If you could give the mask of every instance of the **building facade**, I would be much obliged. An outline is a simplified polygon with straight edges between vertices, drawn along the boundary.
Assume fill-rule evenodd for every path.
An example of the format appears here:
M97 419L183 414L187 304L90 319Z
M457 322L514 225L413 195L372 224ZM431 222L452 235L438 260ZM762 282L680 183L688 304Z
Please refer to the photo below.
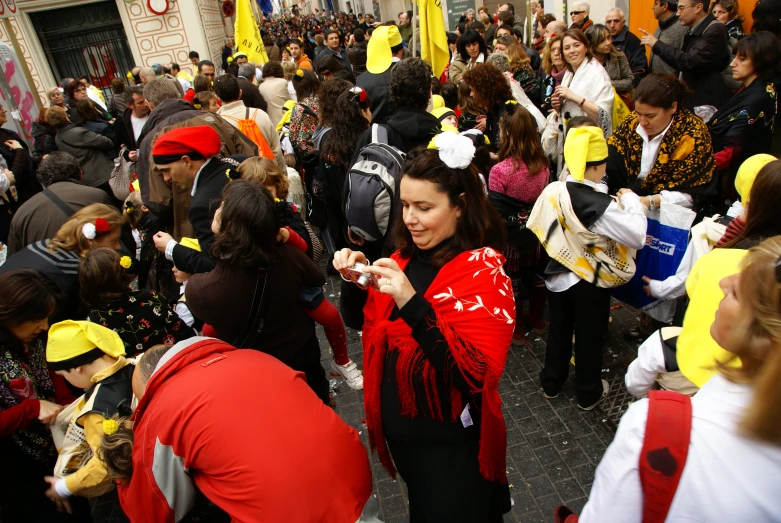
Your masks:
M150 66L154 64L179 63L182 69L192 72L192 66L188 58L190 50L196 50L202 59L210 59L218 63L226 36L233 33L233 19L223 17L220 0L169 0L169 10L160 16L150 10L145 0L16 0L16 13L8 18L32 77L34 87L45 106L48 102L45 95L48 89L59 84L62 78L90 75L93 85L107 89L113 77L124 77L133 66ZM11 44L11 40L4 27L0 25L0 40Z

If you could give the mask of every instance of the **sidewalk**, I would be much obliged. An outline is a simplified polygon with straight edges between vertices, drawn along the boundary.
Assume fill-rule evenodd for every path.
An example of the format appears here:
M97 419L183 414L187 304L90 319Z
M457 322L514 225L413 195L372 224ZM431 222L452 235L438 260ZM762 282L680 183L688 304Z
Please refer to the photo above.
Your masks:
M505 522L551 522L554 507L564 502L578 513L585 503L592 484L596 467L613 437L617 423L631 400L623 384L624 371L636 354L636 344L623 340L622 332L635 326L636 312L627 306L610 311L613 319L605 346L603 376L611 385L610 394L601 406L590 412L583 412L576 407L572 376L557 399L546 401L540 390L538 377L545 351L545 339L530 334L531 345L521 348L511 347L504 374L499 386L507 427L507 472L513 504L512 512L505 516ZM370 455L374 481L374 491L380 502L380 518L387 523L405 523L409 520L405 485L400 479L392 480L374 455ZM351 391L339 377L330 376L336 383L336 412L350 425L359 431L361 439L368 448L367 430L364 420L362 391ZM348 349L350 357L362 367L362 348L359 334L348 329ZM340 281L339 277L329 277L326 287L326 297L338 305ZM323 365L330 370L330 356L322 329L318 327L318 335L323 351Z

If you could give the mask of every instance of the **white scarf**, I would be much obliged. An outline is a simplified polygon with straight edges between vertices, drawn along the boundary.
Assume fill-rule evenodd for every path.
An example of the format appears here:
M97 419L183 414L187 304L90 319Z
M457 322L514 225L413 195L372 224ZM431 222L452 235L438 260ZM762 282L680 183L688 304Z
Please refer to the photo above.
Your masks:
M562 80L562 85L567 86L574 93L587 100L596 104L600 110L599 125L605 133L605 138L609 137L612 132L612 117L614 97L614 92L610 78L605 69L596 59L590 59L586 58L574 74L568 70ZM567 113L572 117L587 115L584 109L580 106L579 101L565 100L562 109L562 114Z

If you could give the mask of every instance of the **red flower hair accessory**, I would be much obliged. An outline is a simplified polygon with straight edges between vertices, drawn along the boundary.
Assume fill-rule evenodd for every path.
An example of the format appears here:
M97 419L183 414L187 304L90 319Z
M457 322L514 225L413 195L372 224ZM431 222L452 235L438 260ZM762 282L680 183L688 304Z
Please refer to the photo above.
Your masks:
M109 222L104 218L100 217L95 220L95 228L98 233L105 233L109 232L111 228Z
M357 99L362 103L366 102L367 98L367 94L365 90L359 87L354 87L349 91L354 95L353 100Z

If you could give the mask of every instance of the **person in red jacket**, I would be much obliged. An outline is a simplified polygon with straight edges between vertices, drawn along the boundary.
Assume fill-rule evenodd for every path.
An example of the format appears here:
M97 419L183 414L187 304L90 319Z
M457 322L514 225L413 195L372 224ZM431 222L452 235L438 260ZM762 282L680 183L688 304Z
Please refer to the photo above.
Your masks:
M60 291L46 276L34 269L25 268L8 271L0 277L0 385L0 452L4 471L0 476L0 511L4 521L54 522L77 521L67 515L58 513L54 505L45 498L44 493L47 487L43 477L51 475L58 453L47 425L53 424L62 408L60 404L68 404L74 400L62 378L50 372L46 362L45 351L48 317L54 309Z
M146 352L138 364L133 379L134 394L140 399L131 424L123 420L116 434L105 436L101 452L110 474L117 480L122 508L132 523L180 521L192 508L198 491L230 516L234 522L356 523L371 496L371 472L367 454L356 431L347 425L311 391L301 372L294 371L272 356L254 350L238 349L216 339L197 337L169 346L157 346ZM132 445L132 470L113 456L126 456Z

